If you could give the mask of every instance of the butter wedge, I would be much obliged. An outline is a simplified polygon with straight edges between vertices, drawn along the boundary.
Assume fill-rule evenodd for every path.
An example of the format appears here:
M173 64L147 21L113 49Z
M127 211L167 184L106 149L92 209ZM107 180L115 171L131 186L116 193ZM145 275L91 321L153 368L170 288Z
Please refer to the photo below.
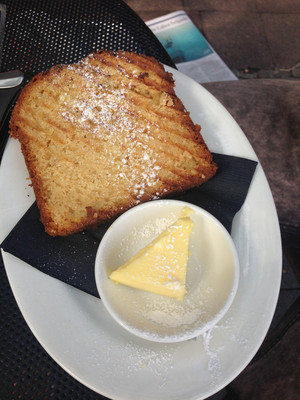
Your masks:
M186 216L178 219L174 224L170 226L148 245L140 251L128 261L110 274L110 279L117 283L181 300L183 299L186 292L185 286L188 257L189 240L193 227L193 222L190 217Z

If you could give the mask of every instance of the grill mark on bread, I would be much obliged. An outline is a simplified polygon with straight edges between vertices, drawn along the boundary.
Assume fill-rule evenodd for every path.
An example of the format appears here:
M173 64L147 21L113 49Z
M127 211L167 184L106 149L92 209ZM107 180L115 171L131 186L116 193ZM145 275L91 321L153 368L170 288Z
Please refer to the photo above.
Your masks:
M151 116L153 120L154 115L157 119L157 123L156 125L152 119L149 123L149 120L142 114L144 110L143 108L139 113L136 107L136 114L126 108L122 106L119 111L126 113L132 117L138 117L143 118L146 124L153 124L155 128L166 131L167 127L166 125L171 122L170 119L170 115L164 117L168 119L168 122L162 125L161 118L165 115L161 114L160 116L153 113ZM168 144L174 147L178 147L179 150L183 150L190 153L192 156L196 156L196 152L194 148L189 149L182 144L171 140L169 136L168 140ZM101 125L109 131L109 125L105 125L96 115L96 121L95 125ZM179 133L174 130L169 130L169 134L175 134L178 138L182 139L185 137ZM161 134L158 136L156 136L156 139L165 142L164 138L166 137ZM41 101L40 105L46 107L47 109L47 105ZM85 107L89 108L89 106L87 103ZM56 125L55 121L53 121L53 125ZM143 132L139 132L139 135L143 134ZM69 130L65 129L66 133ZM57 83L59 87L61 86ZM81 140L84 141L84 139Z
M50 129L56 128L57 130L62 129L61 125L56 123L55 121L48 118L44 120L44 125L48 124ZM166 151L162 149L161 152L164 153L166 161L167 160L169 159L173 160L175 158L179 162L179 158ZM169 170L173 172L173 174L178 176L179 177L185 177L186 175L185 173L181 173L180 171L173 169L171 165L170 164L169 169ZM60 142L63 146L65 145L65 141L64 143L57 135L53 136L52 134L52 140L56 140ZM141 136L140 138L139 136L139 142L149 147L150 142L146 143ZM67 158L64 154L63 159L63 160L67 161L71 163L73 163L72 162L71 158ZM184 147L177 146L179 147L177 148L187 151ZM167 141L166 146L168 146L171 144ZM163 167L163 165L158 163L159 167ZM65 128L66 133L68 132L67 128L66 130ZM33 127L31 127L31 129L36 129ZM30 125L29 121L28 120L28 125ZM44 103L40 103L41 106ZM73 145L75 151L75 144L74 146ZM44 131L46 130L48 129L44 129ZM64 151L64 147L62 149ZM46 107L45 103L44 106Z
M156 128L167 130L167 125L173 124L171 125L175 126L171 118L171 115L168 115L161 113L157 110L155 114L151 112L151 120L148 119L142 114L145 110L141 107L139 112L137 107L135 107L136 111L135 116L145 119L143 120L148 124L154 125L153 117L156 121L155 129ZM187 149L182 145L180 146L176 141L172 141L169 137L170 144L173 146L178 146L180 149L184 149L189 152L194 156L196 155L195 149ZM175 127L171 131L169 125L169 134L173 134L177 135L181 139L185 137L181 132L176 132ZM127 101L131 102L131 106L137 102L136 96L132 99L127 97ZM121 107L120 111L127 113L132 115L132 111L130 111L124 107ZM179 122L179 118L175 119L173 114L173 120L175 120L177 124L178 131L180 130ZM162 122L162 118L169 119L164 125ZM161 136L156 137L158 140L162 140ZM142 104L142 102L138 102L138 106ZM139 93L138 96L145 97ZM127 92L126 95L130 95Z
M112 53L106 53L103 57L103 53L100 52L92 55L93 61L88 59L92 57L86 57L90 65L97 65L95 61L104 65L112 67L114 71L121 71L126 77L135 78L140 78L139 80L147 78L147 84L168 92L172 92L174 87L172 76L164 70L160 64L156 64L156 60L152 59L150 60L143 57L136 58L124 53L120 52L116 58Z
M216 167L200 133L200 127L194 125L180 100L175 96L173 79L156 60L124 52L101 52L87 57L77 64L69 66L56 66L36 76L23 90L13 111L10 126L10 135L19 139L35 192L43 223L47 232L52 235L67 235L114 218L127 209L141 202L183 191L200 184L214 175Z
M97 63L91 59L92 64L85 65L77 71L88 79L94 74L96 75L101 74L103 78L108 78L113 77L113 81L119 81L123 87L126 87L139 94L142 94L146 97L154 99L157 97L165 96L167 94L172 103L173 113L177 109L181 111L185 110L182 103L176 96L172 85L170 89L170 82L161 79L160 86L151 79L147 79L149 74L140 75L132 74L127 71L124 73L123 69L114 64L106 62L101 63ZM103 81L109 85L109 81L105 80ZM116 63L117 59L113 61Z
M161 96L165 94L160 91L155 90L155 94L151 97L147 97L142 91L134 91L132 87L135 86L131 83L135 80L131 79L126 80L123 76L123 87L129 90L124 94L131 97L127 99L133 103L135 98L137 102L138 96L148 101L153 100L153 97ZM169 109L168 107L162 108L164 107L156 107L156 105L152 103L152 107L156 108L156 114L160 117L165 117L169 116L171 123L174 118L174 113L177 117L177 121L181 123L185 123L190 126L193 126L190 119L188 113L186 116L186 121L182 121L182 111L178 110L173 107ZM99 66L98 69L90 70L89 69L89 73L94 74L95 78L97 75L99 70ZM84 77L86 71L82 71L79 69L79 73ZM173 97L170 96L171 101L175 95L172 95ZM142 104L143 102L142 100L137 103ZM181 105L180 109L184 109L183 105ZM178 98L176 102L179 102ZM120 80L122 77L120 75ZM109 74L106 76L110 76ZM85 78L88 79L88 77ZM152 121L149 122L152 123Z
M62 146L62 147L58 154L60 155L61 162L66 162L74 165L74 160L70 157L66 157L66 153L64 151L66 146L66 142L62 141L62 139L57 135L51 135L51 141L53 142L58 141ZM47 130L61 128L61 126L55 123L55 121L48 118L43 121L43 125L49 125ZM169 171L179 178L186 178L186 173L173 169L171 164L169 167ZM169 159L174 160L174 158L179 162L179 157L176 157L171 153L161 149L161 153L164 154L164 159L167 160ZM75 152L76 148L76 143L72 147L72 143L69 143L68 146L70 149L68 150L72 153L72 157ZM152 150L149 146L149 142L147 143L140 138L139 137L139 142L144 145L149 147L147 151ZM156 165L163 169L164 165L162 163L156 162ZM31 126L31 129L36 133L41 132L41 130L37 131L35 127ZM159 177L159 171L157 174L164 185L169 182L164 180ZM32 135L34 140L38 141L38 135ZM26 125L30 126L30 120L28 120ZM68 133L68 129L65 129L65 132ZM47 131L46 127L43 131ZM74 153L71 151L74 150ZM131 196L134 198L136 197Z

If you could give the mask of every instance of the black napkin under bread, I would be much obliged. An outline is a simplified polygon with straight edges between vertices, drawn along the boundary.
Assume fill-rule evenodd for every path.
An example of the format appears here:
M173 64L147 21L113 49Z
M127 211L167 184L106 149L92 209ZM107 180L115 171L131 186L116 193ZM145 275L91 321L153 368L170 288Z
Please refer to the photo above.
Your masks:
M94 278L94 265L96 254L100 241L110 224L101 225L98 229L91 229L65 237L52 237L45 233L44 228L39 218L39 211L35 202L20 220L1 245L3 249L45 273L92 295L99 297ZM208 182L183 194L172 198L186 201L199 206L203 208L215 216L225 227L230 233L233 218L245 201L252 178L256 168L257 162L251 160L213 153L213 157L218 166L218 170L215 176Z

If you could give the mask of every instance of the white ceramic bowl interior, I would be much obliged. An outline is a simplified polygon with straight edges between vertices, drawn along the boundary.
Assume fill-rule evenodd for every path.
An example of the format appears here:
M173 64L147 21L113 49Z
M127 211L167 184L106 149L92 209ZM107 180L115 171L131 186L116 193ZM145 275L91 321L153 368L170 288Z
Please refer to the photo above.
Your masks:
M174 200L156 200L135 207L124 213L113 223L104 236L99 246L95 264L95 272L96 284L101 298L107 310L116 321L130 332L145 339L161 342L177 342L193 338L203 333L219 322L230 306L236 293L239 279L239 265L237 253L230 235L220 222L205 210L186 202ZM191 215L194 225L190 238L190 253L187 270L186 285L187 293L182 301L117 284L110 280L108 276L110 272L123 264L142 248L149 243L171 224L179 218L182 208L187 206L194 211Z

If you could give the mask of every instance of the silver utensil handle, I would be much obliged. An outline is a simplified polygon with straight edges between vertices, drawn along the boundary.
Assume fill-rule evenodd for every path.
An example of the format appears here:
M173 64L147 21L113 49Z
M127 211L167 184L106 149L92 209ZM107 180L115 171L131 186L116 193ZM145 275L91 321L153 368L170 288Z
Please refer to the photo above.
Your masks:
M18 86L21 84L24 78L24 76L22 72L18 70L14 70L12 71L4 72L0 73L0 89L6 89Z

